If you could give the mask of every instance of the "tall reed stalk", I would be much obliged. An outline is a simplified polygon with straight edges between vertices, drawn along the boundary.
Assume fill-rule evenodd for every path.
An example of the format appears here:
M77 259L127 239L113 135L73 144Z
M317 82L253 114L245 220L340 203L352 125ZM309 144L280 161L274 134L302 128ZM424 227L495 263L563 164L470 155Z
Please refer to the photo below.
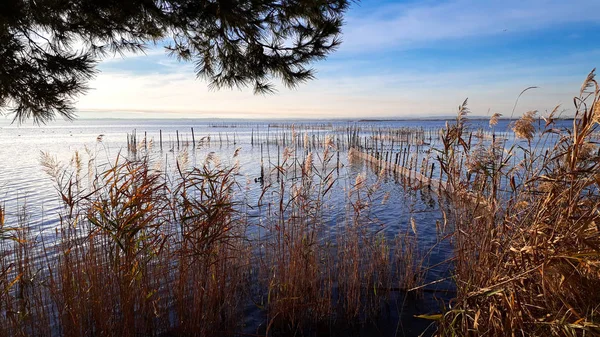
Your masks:
M505 150L495 142L471 146L456 131L457 125L446 129L443 138L448 140L440 158L444 171L457 190L451 198L456 260L455 278L458 292L452 307L444 314L439 331L441 335L561 335L576 336L600 334L599 306L600 300L600 229L600 183L598 179L600 159L597 145L590 137L598 128L600 90L592 72L587 78L578 97L574 98L576 115L572 129L558 130L554 125L554 111L546 118L545 126L538 130L535 126L535 112L528 112L513 124L515 135L525 141ZM515 166L508 165L510 156L518 161ZM469 163L463 169L456 164L463 161ZM470 198L458 198L468 192Z

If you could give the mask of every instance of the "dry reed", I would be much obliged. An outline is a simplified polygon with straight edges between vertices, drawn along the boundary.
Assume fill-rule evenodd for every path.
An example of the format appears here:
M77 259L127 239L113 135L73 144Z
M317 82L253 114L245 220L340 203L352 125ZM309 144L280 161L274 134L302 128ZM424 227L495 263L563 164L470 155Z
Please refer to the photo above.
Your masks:
M598 172L600 161L594 145L588 140L598 127L594 116L600 93L592 72L588 77L579 96L575 98L576 116L572 130L557 130L552 128L552 113L538 137L534 124L535 112L528 112L512 126L516 136L527 140L528 145L515 147L506 151L509 156L519 159L516 165L507 167L506 158L494 156L494 145L488 148L477 146L473 149L466 145L460 155L470 157L469 172L462 172L458 167L446 168L448 179L477 193L479 200L490 200L491 211L471 201L456 199L452 201L456 258L455 277L458 293L453 305L440 318L440 335L488 335L492 336L517 335L564 335L571 336L596 335L600 333L599 315L600 257L600 206ZM457 165L459 152L455 149L461 142L449 143L443 153L456 158L441 157L445 165ZM483 180L468 178L468 173L474 173L496 178ZM559 139L546 151L544 144L552 143L550 139Z

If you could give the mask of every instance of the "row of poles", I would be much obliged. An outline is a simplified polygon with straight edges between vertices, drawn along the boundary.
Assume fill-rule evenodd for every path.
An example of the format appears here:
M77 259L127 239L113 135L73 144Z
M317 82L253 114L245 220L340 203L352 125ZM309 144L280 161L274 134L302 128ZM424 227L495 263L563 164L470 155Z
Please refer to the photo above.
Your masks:
M435 146L439 138L439 128L400 128L378 127L365 127L353 125L328 129L325 125L277 125L277 127L252 127L250 131L250 146L261 146L261 167L265 161L264 154L268 155L266 161L271 164L271 148L276 146L279 159L281 150L287 147L296 149L301 148L308 152L322 147L325 143L327 137L331 137L336 148L340 151L347 151L355 149L378 161L391 164L411 170L419 171L422 175L432 178L436 167L431 151ZM177 129L173 139L171 133L168 140L171 150L192 147L218 145L235 145L241 140L237 132L218 132L216 136L207 135L197 139L196 134L192 126L189 134L181 134ZM146 131L140 142L138 138L138 134L136 130L127 135L127 143L130 153L136 153L139 148L148 149L150 142ZM477 136L483 139L493 139L497 134L490 131L479 131ZM163 151L163 132L159 129L158 145Z

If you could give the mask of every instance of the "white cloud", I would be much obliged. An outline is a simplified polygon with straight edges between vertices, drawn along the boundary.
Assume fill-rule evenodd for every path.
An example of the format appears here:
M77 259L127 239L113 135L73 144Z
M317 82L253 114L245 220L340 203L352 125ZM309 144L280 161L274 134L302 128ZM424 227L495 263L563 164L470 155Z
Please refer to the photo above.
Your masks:
M344 43L341 50L352 51L364 50L366 48L398 47L403 48L444 40L478 36L490 36L498 34L526 33L533 30L575 22L597 22L597 14L600 10L600 1L578 0L527 0L486 1L476 0L458 0L440 3L430 2L414 4L393 4L378 8L367 14L363 9L360 16L351 16L347 18L347 25L344 31Z

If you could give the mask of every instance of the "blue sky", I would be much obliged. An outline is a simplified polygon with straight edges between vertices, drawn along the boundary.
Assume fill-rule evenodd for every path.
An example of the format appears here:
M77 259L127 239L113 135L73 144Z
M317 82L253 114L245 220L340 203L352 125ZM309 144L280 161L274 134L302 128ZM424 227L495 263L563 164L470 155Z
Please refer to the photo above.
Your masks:
M99 67L102 73L90 83L91 91L78 102L81 117L128 117L315 118L412 117L452 115L465 98L469 97L469 105L474 115L488 115L494 112L510 115L515 100L523 88L536 85L540 88L528 92L520 99L516 114L538 109L541 114L561 103L566 115L572 112L572 99L589 71L600 64L600 22L597 18L600 8L599 0L460 1L381 1L365 0L353 5L346 18L342 47L326 60L316 63L317 79L292 90L279 86L277 95L255 96L250 89L210 91L204 81L195 79L193 66L168 57L161 48L150 49L146 56L132 55L104 60Z

